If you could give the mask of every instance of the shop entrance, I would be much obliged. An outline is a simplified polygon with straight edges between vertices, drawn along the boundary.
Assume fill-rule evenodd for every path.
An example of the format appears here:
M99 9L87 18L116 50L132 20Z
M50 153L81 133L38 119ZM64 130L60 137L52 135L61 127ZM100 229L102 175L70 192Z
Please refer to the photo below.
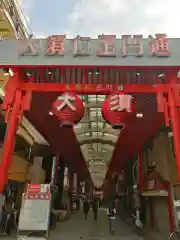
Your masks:
M71 127L83 117L84 111L82 99L78 95L84 96L91 95L105 95L106 99L100 108L104 118L113 128L122 130L130 135L134 127L138 130L135 142L129 150L123 143L132 143L131 138L126 137L121 145L123 160L128 159L141 147L145 140L151 137L153 132L164 123L167 127L171 127L173 132L178 175L180 180L180 151L179 144L180 140L179 109L180 104L179 87L179 67L177 63L180 57L180 51L176 47L177 41L170 39L164 34L157 34L154 38L144 39L140 35L124 36L119 40L113 35L100 35L97 40L79 36L72 40L66 40L65 35L52 36L45 40L31 39L20 41L5 41L1 43L0 48L1 53L0 60L1 68L13 71L5 88L5 95L2 109L6 111L6 120L8 127L4 145L4 150L0 167L0 191L3 191L4 186L7 182L8 170L11 164L16 132L24 114L39 126L45 136L48 131L54 149L59 149L56 127ZM123 166L119 165L117 154L114 154L108 168L106 178L112 175L117 168L122 170ZM143 191L143 183L144 179L143 172L139 163L139 180L140 190ZM91 181L87 167L79 162L78 168L84 167L83 171L84 177L88 176ZM63 144L68 143L73 152L75 145L64 140ZM65 156L67 148L60 151ZM168 47L169 40L172 50ZM50 120L49 115L55 117Z

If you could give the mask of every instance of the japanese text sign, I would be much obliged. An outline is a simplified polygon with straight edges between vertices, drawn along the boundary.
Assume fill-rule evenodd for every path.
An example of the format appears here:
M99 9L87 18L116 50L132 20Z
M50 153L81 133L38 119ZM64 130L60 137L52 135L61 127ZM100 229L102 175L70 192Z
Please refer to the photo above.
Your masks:
M98 39L92 39L88 36L77 36L73 39L69 39L64 35L54 35L44 39L9 40L5 40L0 43L0 66L13 66L18 65L23 66L44 65L51 66L55 65L60 66L86 66L90 65L105 66L151 66L155 65L162 66L179 66L180 52L180 39L168 39L165 34L155 34L155 36L150 35L148 39L143 39L143 36L138 34L132 35L124 35L118 40L115 35L107 35L103 34L98 36Z

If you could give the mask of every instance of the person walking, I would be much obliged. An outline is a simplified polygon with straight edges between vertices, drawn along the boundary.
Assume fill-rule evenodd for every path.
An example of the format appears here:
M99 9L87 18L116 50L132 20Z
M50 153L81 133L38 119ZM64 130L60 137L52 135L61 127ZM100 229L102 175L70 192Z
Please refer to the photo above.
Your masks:
M83 203L83 211L85 216L85 220L87 220L88 215L89 211L89 202L87 198L86 197Z
M114 234L114 224L116 217L116 210L113 204L112 206L111 206L107 209L107 213L109 225L109 229L111 234Z
M98 203L96 199L92 201L92 209L94 216L94 220L97 221L98 213Z

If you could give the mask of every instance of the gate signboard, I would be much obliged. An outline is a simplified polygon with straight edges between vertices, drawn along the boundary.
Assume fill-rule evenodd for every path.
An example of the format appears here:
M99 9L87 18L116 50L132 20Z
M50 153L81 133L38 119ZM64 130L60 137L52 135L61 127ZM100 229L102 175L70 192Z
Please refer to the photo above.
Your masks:
M48 234L49 223L50 211L50 200L51 202L50 185L48 184L29 184L27 188L27 190L23 195L19 221L18 228L18 238L22 239L21 238L26 236L27 239L29 232L34 233L35 237L37 232L41 237L46 238ZM41 235L40 233L42 233L42 237Z

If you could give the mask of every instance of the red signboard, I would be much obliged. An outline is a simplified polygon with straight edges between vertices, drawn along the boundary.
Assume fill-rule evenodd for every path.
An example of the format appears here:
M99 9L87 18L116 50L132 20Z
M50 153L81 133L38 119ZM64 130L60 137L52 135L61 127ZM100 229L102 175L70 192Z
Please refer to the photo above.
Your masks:
M50 193L43 193L45 194L41 193L27 193L23 195L23 200L50 200L51 198L51 197Z
M28 184L27 189L27 193L40 193L41 191L41 185L39 184Z
M27 189L27 191L26 191L28 194L33 193L31 194L38 193L44 193L42 194L46 193L50 193L50 185L48 184L28 184Z

